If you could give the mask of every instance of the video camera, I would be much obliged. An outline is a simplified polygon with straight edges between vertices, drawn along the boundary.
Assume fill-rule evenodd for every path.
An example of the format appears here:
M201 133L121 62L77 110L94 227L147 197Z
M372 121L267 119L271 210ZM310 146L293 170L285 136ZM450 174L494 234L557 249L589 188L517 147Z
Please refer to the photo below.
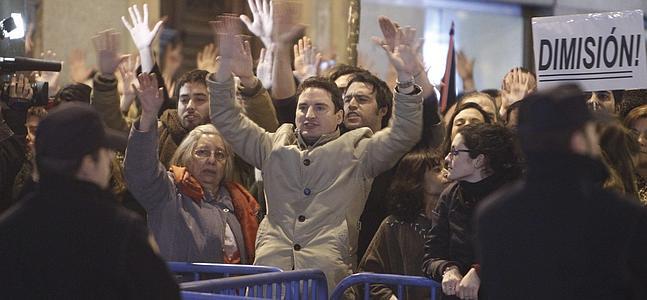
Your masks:
M37 82L30 84L34 94L29 101L9 97L9 93L8 88L10 84L11 75L19 71L41 71L60 72L62 66L61 62L21 57L0 57L0 101L5 101L11 108L21 108L25 109L31 106L40 106L48 104L48 82Z

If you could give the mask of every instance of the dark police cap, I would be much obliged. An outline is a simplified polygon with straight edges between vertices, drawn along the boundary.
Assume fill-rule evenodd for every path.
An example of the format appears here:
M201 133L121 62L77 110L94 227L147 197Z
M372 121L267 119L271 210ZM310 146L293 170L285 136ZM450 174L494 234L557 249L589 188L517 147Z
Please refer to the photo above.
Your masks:
M35 150L38 160L50 162L54 165L57 161L62 163L77 160L88 154L95 152L101 147L121 151L126 148L127 136L123 133L107 128L103 123L97 111L88 104L79 102L68 102L61 104L50 112L47 117L40 122L36 134Z
M596 119L587 106L585 97L582 90L577 85L571 84L565 84L554 88L532 94L523 100L519 110L518 127L517 127L519 134L524 136L543 133L551 133L582 128L589 121Z

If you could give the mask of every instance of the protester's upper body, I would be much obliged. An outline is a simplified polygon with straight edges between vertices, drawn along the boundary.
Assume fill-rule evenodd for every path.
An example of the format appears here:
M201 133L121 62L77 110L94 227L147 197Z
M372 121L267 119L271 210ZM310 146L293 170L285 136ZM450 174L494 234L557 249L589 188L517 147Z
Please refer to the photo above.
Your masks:
M607 174L599 159L598 137L580 89L574 86L561 86L526 98L520 109L518 131L528 165L526 180L494 195L478 209L476 220L483 287L492 299L646 299L647 265L646 253L647 213L638 204L614 193L602 190L601 186Z
M424 251L424 243L428 239L432 226L434 216L431 211L435 206L444 186L444 180L441 175L440 157L425 149L410 152L404 156L396 168L393 181L387 192L388 205L380 204L388 207L389 215L382 221L358 267L358 272L368 272L420 276L424 276L421 268ZM375 284L371 286L371 297L378 299L388 299L397 293L388 286ZM418 299L429 298L430 292L429 288L419 288L407 287L405 291L405 299Z
M212 124L196 126L181 143L170 162L172 166L168 172L158 159L156 152L157 131L155 130L157 110L162 105L162 95L157 93L158 88L151 75L141 74L139 78L142 90L138 92L142 105L142 119L132 127L125 162L125 177L134 196L143 205L147 212L149 225L160 246L161 255L168 260L179 261L245 263L249 264L253 261L254 243L258 226L256 219L258 205L255 200L241 185L231 182L234 165L233 153Z
M443 192L434 212L438 216L426 245L422 268L426 275L442 283L443 293L448 296L456 296L462 299L470 299L484 296L479 290L479 262L476 256L474 231L471 220L476 207L484 198L520 175L519 158L513 133L502 125L488 124L472 124L461 127L455 137L446 158L447 172L447 179L453 181Z
M420 136L421 118L419 89L414 86L411 74L401 57L395 57L402 72L402 82L407 81L406 92L396 92L395 101L396 110L393 126L373 134L369 128L362 128L340 135L338 127L343 121L341 93L333 83L323 78L312 78L304 81L299 88L296 123L296 131L291 124L284 124L274 133L268 133L245 117L235 105L232 76L227 70L229 63L227 59L223 60L217 73L209 76L208 83L212 98L219 101L211 101L212 121L239 155L254 166L262 170L267 198L268 214L260 225L257 243L256 264L268 264L287 269L300 269L316 265L327 274L330 289L345 276L349 275L355 262L354 255L357 240L358 220L373 178L394 165L400 157L416 143Z
M79 103L63 104L52 112L42 121L36 134L36 163L40 176L39 188L34 192L29 194L0 219L0 263L7 271L0 274L2 285L1 294L3 298L12 299L54 298L59 299L82 298L105 299L179 299L179 288L170 275L165 263L156 254L152 240L144 223L139 217L119 206L111 193L107 190L110 176L110 162L114 152L110 149L124 149L125 137L104 128L98 113L87 104Z

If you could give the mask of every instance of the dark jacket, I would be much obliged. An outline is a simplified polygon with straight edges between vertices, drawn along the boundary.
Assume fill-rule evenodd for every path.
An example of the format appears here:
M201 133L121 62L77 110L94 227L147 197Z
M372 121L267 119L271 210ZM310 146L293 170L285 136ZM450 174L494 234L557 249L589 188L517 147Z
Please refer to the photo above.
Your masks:
M424 244L431 230L432 221L421 213L411 222L404 221L393 215L388 216L381 224L358 268L358 272L368 272L420 276L424 276L420 267L424 252ZM385 285L371 285L371 299L382 299L387 300L398 291ZM424 288L406 287L404 293L404 299L430 299L430 288Z
M20 138L16 136L0 116L0 213L2 213L12 205L13 201L13 190L14 180L23 165L25 154L25 147Z
M600 184L605 178L604 168L600 162L582 156L560 153L527 156L529 165L526 181L495 194L478 209L476 220L480 253L482 284L492 299L647 299L647 213L638 203L602 189Z
M179 299L179 291L164 262L156 255L151 246L147 229L139 217L116 204L111 194L90 183L57 177L43 176L38 189L20 202L0 218L0 265L3 270L0 274L0 298L5 299Z
M358 240L358 258L363 257L371 241L379 228L381 223L389 214L386 203L387 203L386 195L393 180L397 166L378 175L374 180L364 210L360 218L360 230ZM422 138L414 148L422 147L432 149L438 146L442 142L444 134L444 127L442 122L438 113L438 102L434 93L431 96L423 100L423 127Z
M504 185L506 181L503 176L493 175L475 183L471 183L463 181L455 182L448 186L443 192L434 213L437 217L437 221L432 228L429 238L425 244L425 255L423 259L423 270L426 275L441 283L444 269L452 265L457 266L463 276L478 262L475 255L474 242L475 237L472 222L472 216L478 203L490 194Z

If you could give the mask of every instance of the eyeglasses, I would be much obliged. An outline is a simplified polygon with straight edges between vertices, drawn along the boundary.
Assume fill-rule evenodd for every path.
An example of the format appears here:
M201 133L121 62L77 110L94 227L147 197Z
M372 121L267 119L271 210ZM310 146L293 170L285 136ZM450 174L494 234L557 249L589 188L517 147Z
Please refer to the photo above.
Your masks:
M450 150L449 154L452 156L456 156L459 155L460 152L464 152L468 153L472 152L471 150L463 149L455 149L453 146Z
M215 159L219 161L223 161L226 160L227 156L225 152L223 150L219 149L214 150L204 149L194 149L193 154L196 158L201 159L207 159L213 155Z

